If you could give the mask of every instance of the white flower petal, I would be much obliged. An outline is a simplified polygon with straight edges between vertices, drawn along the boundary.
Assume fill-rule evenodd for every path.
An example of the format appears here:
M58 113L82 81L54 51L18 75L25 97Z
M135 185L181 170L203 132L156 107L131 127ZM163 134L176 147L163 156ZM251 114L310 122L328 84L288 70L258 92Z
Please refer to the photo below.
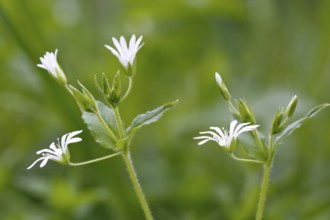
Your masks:
M234 133L237 122L237 120L233 120L230 124L230 126L229 135L233 135Z
M37 162L43 160L40 165L40 167L44 167L46 164L48 160L52 160L62 162L67 162L69 158L69 153L67 148L68 144L73 143L80 142L82 139L78 137L74 137L74 136L79 134L83 131L81 130L77 130L79 131L74 131L66 134L61 137L61 141L58 140L57 143L53 142L50 144L49 148L47 148L37 151L37 154L43 154L41 155L43 156L36 160L33 164L28 167L28 169L32 168Z
M53 151L49 149L45 148L47 149L43 149L36 152L36 154L48 153L49 154L55 154L55 151Z
M43 157L39 158L32 163L27 169L31 169L35 164L41 160L44 160L45 158L46 157Z
M231 134L235 139L239 134L238 134L241 129L246 126L250 124L251 123L241 123L240 125L239 123Z
M227 140L227 135L224 135L226 134L222 131L223 130L218 127L211 127L209 128L214 130L220 135L221 139L225 140L226 138Z
M40 168L44 167L50 158L51 157L48 156L44 157L44 159L40 164Z
M204 140L199 142L198 145L201 145L209 141L213 141L217 142L217 141L211 138L207 139Z
M115 46L120 56L124 55L123 54L123 52L120 44L117 39L113 37L112 39Z
M236 137L240 135L240 134L245 132L254 130L258 127L260 126L258 125L249 125L251 126L247 126L243 128L236 133Z
M122 66L126 69L130 66L128 64L133 65L135 60L136 54L143 44L141 46L140 44L142 40L142 36L139 37L137 41L136 40L136 36L132 35L128 44L123 36L120 37L119 41L115 38L113 36L112 40L116 48L116 50L112 47L105 45L105 47L111 51L118 59Z
M113 48L107 45L105 45L106 48L110 50L113 54L114 55L118 58L120 58L120 54Z
M136 36L133 34L131 38L129 43L129 47L131 50L136 46L135 42L136 40Z

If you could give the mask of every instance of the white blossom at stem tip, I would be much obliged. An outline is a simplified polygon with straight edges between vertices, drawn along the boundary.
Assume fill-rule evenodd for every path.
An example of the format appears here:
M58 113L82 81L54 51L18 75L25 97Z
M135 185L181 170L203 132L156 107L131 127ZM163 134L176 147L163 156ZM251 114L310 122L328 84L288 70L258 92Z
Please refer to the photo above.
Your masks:
M42 156L31 164L27 169L29 169L33 167L37 162L41 161L40 166L41 168L45 166L49 159L63 164L68 164L70 161L70 156L69 152L68 145L72 143L76 143L81 141L83 140L79 137L74 137L82 132L82 130L77 130L79 131L74 131L66 134L61 137L61 140L57 139L57 142L52 142L48 148L43 149L36 152L37 155L41 154Z
M119 42L117 39L113 37L112 39L113 43L115 46L115 48L108 45L105 45L106 48L110 50L112 54L116 56L123 67L129 74L133 74L131 73L130 73L133 69L136 55L137 53L143 45L143 42L141 45L141 43L143 36L140 36L136 41L136 36L132 35L128 44L123 36L120 37Z
M58 50L56 49L54 53L52 52L46 52L46 54L42 57L40 57L41 64L37 64L37 66L46 70L51 74L51 76L61 84L65 84L67 83L67 79L63 71L59 65L57 61L57 54Z
M230 127L229 132L223 128L224 129L222 129L218 127L211 127L209 128L213 131L208 131L198 132L203 135L202 136L194 137L194 139L199 139L203 140L199 142L198 145L201 145L209 141L213 141L217 142L219 146L223 147L227 150L229 151L233 140L234 142L238 137L241 134L245 132L251 131L256 129L259 125L248 125L251 123L246 123L236 124L239 123L235 120L234 120L230 123ZM206 136L209 135L211 136Z

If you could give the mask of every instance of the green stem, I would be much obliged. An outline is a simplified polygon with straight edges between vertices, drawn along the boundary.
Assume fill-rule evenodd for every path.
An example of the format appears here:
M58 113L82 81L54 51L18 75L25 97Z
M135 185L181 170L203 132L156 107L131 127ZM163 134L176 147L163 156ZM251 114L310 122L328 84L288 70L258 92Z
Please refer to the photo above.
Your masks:
M240 158L236 156L232 153L230 155L233 159L243 162L248 162L261 164L265 164L265 161L262 161L250 159Z
M99 112L97 112L95 113L98 119L101 123L102 125L106 130L112 139L116 142L118 139L117 137L109 127L106 123L102 117L101 117ZM97 111L99 111L98 109Z
M239 113L232 103L231 100L228 100L227 102L229 106L232 111L233 114L237 116L239 116Z
M120 152L118 152L116 153L102 157L87 161L83 162L76 163L70 162L69 163L70 166L80 166L93 163L108 159L119 155L122 153Z
M133 83L133 77L129 77L128 80L128 84L129 82L127 90L125 94L120 100L120 102L124 101L127 97L132 87Z
M266 157L267 159L267 153L263 144L262 143L258 133L256 130L253 130L252 133L257 143L257 145L259 149L259 151L261 151L265 159Z
M119 109L116 105L116 107L113 107L113 108L115 115L117 124L119 131L120 136L122 139L125 135L123 126L119 111Z
M272 160L271 162L265 164L263 178L262 182L261 187L258 204L257 208L256 219L257 220L261 220L263 216L263 212L265 204L266 197L269 180L269 177L272 164Z
M153 220L153 218L149 207L143 192L138 180L136 173L133 166L130 154L130 153L127 149L127 151L122 153L123 158L129 175L132 182L133 186L134 189L138 199L144 212L145 216L147 220Z

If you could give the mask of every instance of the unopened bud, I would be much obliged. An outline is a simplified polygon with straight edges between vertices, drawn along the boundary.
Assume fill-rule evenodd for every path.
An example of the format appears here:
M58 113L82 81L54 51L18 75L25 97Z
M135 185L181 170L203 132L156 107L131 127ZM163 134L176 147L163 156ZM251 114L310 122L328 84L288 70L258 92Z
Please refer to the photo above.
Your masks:
M229 92L220 75L218 75L220 74L216 72L215 74L215 78L219 88L222 95L225 100L225 101L229 101L231 98L231 96Z
M241 99L238 101L236 101L236 104L238 108L242 122L250 122L252 124L256 124L256 120L254 115L250 107L246 101L246 100Z
M91 93L79 82L78 82L82 89L82 92L81 92L77 89L71 85L69 85L70 90L72 91L72 95L73 95L77 103L82 110L88 112L96 112L97 110L97 105L95 100Z
M271 131L272 134L276 134L282 131L284 127L283 128L282 123L284 112L283 108L280 108L276 113L273 119Z
M108 100L110 104L116 106L120 102L121 96L121 85L120 76L120 72L118 71L113 80L112 88L111 89L109 100Z
M291 117L294 113L297 105L298 99L297 95L294 95L291 100L289 104L288 104L285 112L287 116L287 117Z
M110 94L111 88L109 84L108 80L104 73L102 73L102 92L104 96L105 94L105 96Z

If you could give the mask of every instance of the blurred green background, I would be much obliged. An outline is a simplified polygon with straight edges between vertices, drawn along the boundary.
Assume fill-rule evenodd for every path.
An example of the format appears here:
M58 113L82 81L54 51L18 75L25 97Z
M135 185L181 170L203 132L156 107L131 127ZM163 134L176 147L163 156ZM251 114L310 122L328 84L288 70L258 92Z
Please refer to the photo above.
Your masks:
M137 133L132 146L133 159L142 185L156 219L173 220L254 219L262 167L234 161L214 143L209 143L200 148L192 137L211 126L227 126L231 119L226 106L220 95L214 79L214 72L219 71L234 97L246 99L255 111L261 130L266 132L278 105L286 105L294 94L298 94L299 100L296 116L301 116L318 103L329 102L330 93L330 0L308 0L234 0L228 1L214 0L140 1L118 0L105 1L51 0L44 1L38 0L0 0L0 6L0 181L0 219L7 220L101 220L108 219L121 220L144 219L143 214L133 191L123 163L119 157L84 167L69 167L50 162L42 169L36 167L31 170L25 170L37 157L36 151L46 147L57 137L74 130L83 129L83 143L71 146L72 161L78 162L105 155L109 152L96 144L80 117L80 111L69 95L41 69L36 67L44 53L58 48L58 60L72 85L77 85L76 80L80 79L95 95L94 74L100 76L103 71L112 78L119 66L115 57L104 48L104 44L112 45L111 37L143 35L144 45L138 54L137 72L132 93L121 107L122 115L127 125L137 115L162 104L180 98L180 103L174 110L167 113L158 123L146 127ZM327 109L290 136L278 152L272 172L264 219L330 219L330 137L329 132L330 114Z

